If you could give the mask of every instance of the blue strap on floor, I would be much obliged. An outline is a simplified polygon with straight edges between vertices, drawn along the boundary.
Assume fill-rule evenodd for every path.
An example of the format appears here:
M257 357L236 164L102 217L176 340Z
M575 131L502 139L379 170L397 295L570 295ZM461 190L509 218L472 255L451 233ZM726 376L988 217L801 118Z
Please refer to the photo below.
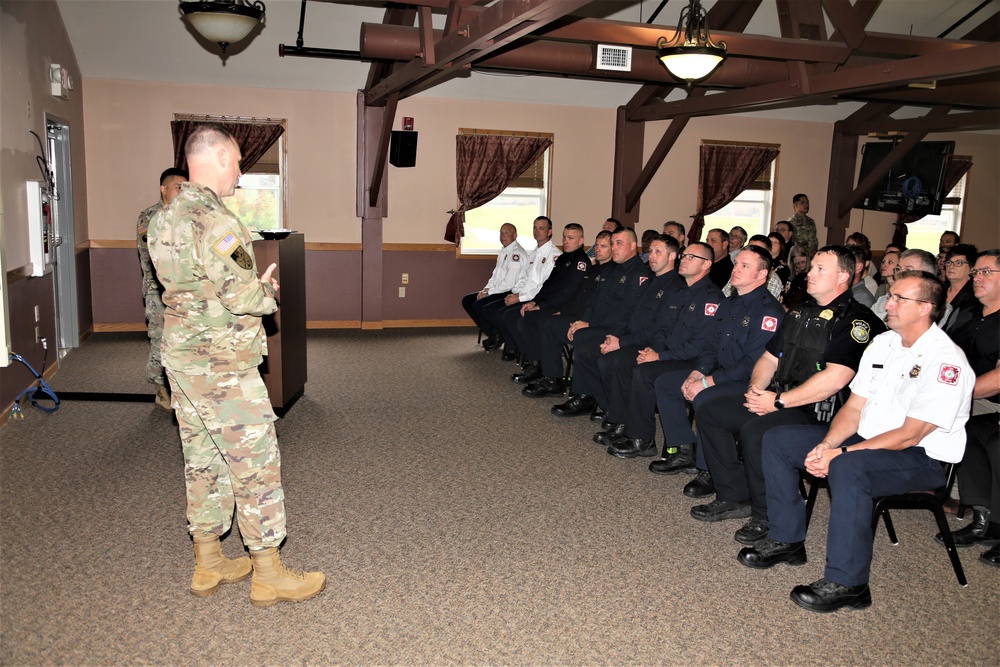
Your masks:
M20 407L21 399L27 395L30 403L36 408L44 412L49 413L55 412L59 407L61 401L42 376L22 357L15 353L10 353L10 359L18 361L25 365L38 381L37 385L31 386L19 394L14 401L14 406L12 412L12 417L22 418L23 416ZM36 396L40 393L46 395L51 398L54 403L52 407L48 407L40 404L36 401Z

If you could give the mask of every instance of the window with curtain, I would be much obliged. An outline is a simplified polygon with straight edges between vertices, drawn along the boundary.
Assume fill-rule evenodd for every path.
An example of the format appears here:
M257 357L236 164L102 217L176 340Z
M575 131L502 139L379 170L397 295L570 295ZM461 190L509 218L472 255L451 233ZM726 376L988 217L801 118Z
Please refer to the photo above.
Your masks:
M235 214L248 229L279 229L285 227L285 120L279 119L243 117L185 115L176 114L171 124L175 151L175 165L184 167L183 145L190 133L197 124L208 122L218 123L232 132L240 146L242 155L241 166L242 174L235 195L225 199L226 206Z
M728 231L737 225L747 230L748 237L757 234L768 234L771 228L773 213L773 186L777 171L777 158L769 163L757 174L751 183L730 202L714 213L705 216L705 228L721 228ZM739 142L728 142L705 140L702 145L733 145L763 147L776 150L780 149L780 144L770 144Z
M535 244L532 234L532 224L537 215L549 215L549 186L552 162L552 144L554 134L507 131L467 129L459 129L459 136L474 134L507 137L526 137L548 139L549 145L519 176L515 177L503 191L485 204L465 211L464 234L461 240L460 253L464 255L496 254L500 251L499 230L501 225L508 222L516 226L518 233L518 242L527 250L534 248Z

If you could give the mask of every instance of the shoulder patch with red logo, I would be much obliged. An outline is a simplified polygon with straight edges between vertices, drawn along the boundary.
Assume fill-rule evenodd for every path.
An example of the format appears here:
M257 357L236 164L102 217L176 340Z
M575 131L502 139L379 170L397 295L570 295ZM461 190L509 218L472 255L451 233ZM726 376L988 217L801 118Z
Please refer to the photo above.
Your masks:
M938 379L939 382L950 385L956 385L960 375L961 369L957 366L946 364L942 364L940 368Z
M778 321L776 317L770 316L765 316L762 321L761 329L765 331L771 332L775 332L778 325Z
M704 314L707 316L714 316L718 309L719 304L715 303L705 303Z
M577 269L580 271L586 271L588 266L588 264L587 263L583 261L579 261L577 265Z
M639 284L640 286L646 282L649 279L648 276L639 276Z
M511 256L511 260L515 262L519 262L520 260L520 255L515 253Z

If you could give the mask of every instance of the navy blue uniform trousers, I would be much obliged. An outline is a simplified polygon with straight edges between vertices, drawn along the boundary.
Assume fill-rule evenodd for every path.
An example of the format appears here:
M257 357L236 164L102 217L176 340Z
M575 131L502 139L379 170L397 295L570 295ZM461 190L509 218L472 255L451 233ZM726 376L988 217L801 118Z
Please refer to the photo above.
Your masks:
M939 488L947 481L941 463L927 455L922 447L916 446L901 450L857 450L836 456L830 463L828 477L831 493L831 506L828 530L825 578L845 586L863 585L869 582L874 535L871 525L875 497ZM806 538L805 507L798 485L806 456L826 435L828 427L821 426L785 426L772 429L763 438L763 469L767 491L770 539L789 543L802 541ZM860 436L854 435L842 444L849 445L864 441Z

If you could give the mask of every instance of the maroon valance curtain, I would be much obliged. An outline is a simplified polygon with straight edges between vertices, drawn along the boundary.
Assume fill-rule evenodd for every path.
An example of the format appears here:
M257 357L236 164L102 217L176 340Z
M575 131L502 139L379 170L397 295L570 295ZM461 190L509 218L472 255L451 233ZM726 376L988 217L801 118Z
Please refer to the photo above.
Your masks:
M444 237L447 241L458 244L464 234L465 212L483 205L495 198L536 161L552 143L552 139L547 137L466 134L456 136L456 165L457 191L460 205L448 221Z
M212 117L204 120L190 119L170 121L174 150L174 163L177 168L186 168L186 158L184 154L184 145L194 128L206 122L214 122L224 127L234 135L242 154L240 165L241 171L245 173L265 154L285 131L281 121L261 120L227 120Z
M688 238L689 242L698 241L704 224L704 217L721 209L754 182L762 171L776 158L780 151L773 147L704 144L700 147L699 164L699 184L696 213L692 217L694 221L689 231Z
M946 167L943 187L945 195L951 192L961 179L973 165L971 158L963 156L951 156ZM914 215L903 213L898 213L893 236L891 243L905 246L908 233L907 223L916 222L923 218L925 214Z

